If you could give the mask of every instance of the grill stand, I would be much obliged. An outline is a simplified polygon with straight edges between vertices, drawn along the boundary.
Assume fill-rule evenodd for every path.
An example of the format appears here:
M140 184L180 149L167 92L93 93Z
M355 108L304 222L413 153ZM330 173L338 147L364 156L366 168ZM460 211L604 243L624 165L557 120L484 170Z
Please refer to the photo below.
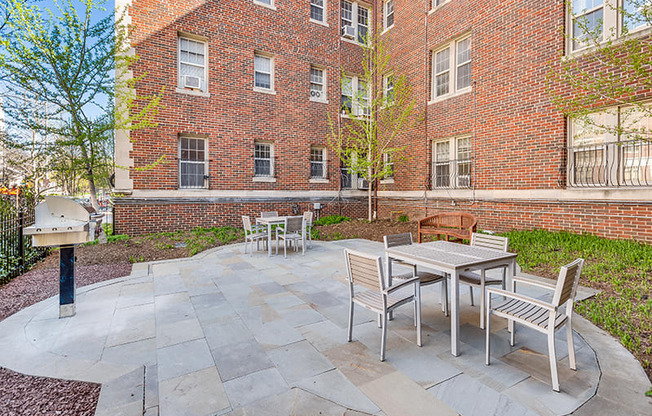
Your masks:
M64 318L74 316L76 312L75 305L75 245L60 245L60 294L59 299L60 301L59 318Z

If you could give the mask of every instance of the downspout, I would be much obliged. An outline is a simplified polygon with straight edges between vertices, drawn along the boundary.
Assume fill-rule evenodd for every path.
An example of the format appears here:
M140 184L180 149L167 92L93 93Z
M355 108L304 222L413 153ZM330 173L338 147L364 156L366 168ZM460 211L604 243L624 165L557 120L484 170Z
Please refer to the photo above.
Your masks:
M424 0L424 71L424 102L425 106L424 117L424 139L426 167L426 175L424 179L424 203L425 217L428 217L428 198L427 194L429 186L430 179L432 175L432 163L431 161L432 155L429 151L428 126L428 101L429 96L428 91L429 81L429 75L428 66L429 60L428 37L428 26L429 8L431 0Z
M338 21L336 25L336 33L338 45L338 72L339 78L340 99L341 101L342 86L341 79L342 65L341 63L342 59L341 52L342 48L341 27L341 5L339 5ZM339 165L337 167L337 171L339 179L338 184L338 199L339 215L342 216L342 181L341 158L338 157L339 161ZM342 114L340 106L337 111L337 133L339 137L341 134Z
M372 220L376 220L378 215L378 190L379 182L378 178L375 178L374 183L369 185L373 187L373 203L374 207ZM379 8L375 7L373 22L373 37L377 36L378 32L378 24ZM378 74L373 70L374 78L372 81L373 85L371 92L372 96L369 98L373 107L374 96L378 83ZM374 135L378 135L377 117L376 112L372 110L372 116L375 119L372 121L374 128ZM376 50L374 49L370 55L371 62L367 63L373 68ZM374 2L373 7L377 5L378 2Z

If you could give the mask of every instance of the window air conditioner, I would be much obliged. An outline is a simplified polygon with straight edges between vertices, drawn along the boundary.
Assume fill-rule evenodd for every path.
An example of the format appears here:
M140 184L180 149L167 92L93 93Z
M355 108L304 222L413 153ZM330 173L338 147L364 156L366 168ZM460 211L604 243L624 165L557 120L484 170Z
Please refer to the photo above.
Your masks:
M312 90L311 91L311 97L315 98L319 98L321 97L321 93L320 91Z
M362 178L358 178L358 189L362 189L365 190L369 189L369 183L366 179Z
M185 76L184 79L184 87L186 88L199 89L200 87L201 81L199 77L195 76Z
M353 40L355 39L355 27L348 25L346 25L342 27L342 37Z

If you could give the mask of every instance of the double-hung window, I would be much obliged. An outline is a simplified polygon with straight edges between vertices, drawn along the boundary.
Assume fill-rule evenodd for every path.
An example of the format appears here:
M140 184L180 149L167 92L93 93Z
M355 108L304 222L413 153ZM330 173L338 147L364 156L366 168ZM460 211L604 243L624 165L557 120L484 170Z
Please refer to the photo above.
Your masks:
M432 93L433 99L439 98L470 91L471 83L471 38L467 37L455 41L434 52L433 56Z
M325 148L321 147L317 147L313 146L310 150L310 175L311 179L325 179L327 175L327 170Z
M353 77L342 77L341 94L341 109L342 113L346 115L353 113Z
M369 92L367 88L367 84L364 80L356 79L357 83L357 88L358 94L355 101L356 107L357 115L363 115L367 116L370 115Z
M207 176L206 139L196 138L181 137L179 141L179 188L205 188Z
M273 151L273 144L268 142L259 142L255 142L254 155L254 176L263 177L272 177L274 174Z
M621 23L621 34L623 31L632 32L641 29L649 25L649 20L652 19L652 3L648 0L622 0Z
M344 39L357 40L358 43L363 44L367 44L367 37L369 29L369 9L349 0L341 0L341 34Z
M433 179L432 177L433 188L467 188L471 186L472 153L470 136L440 140L433 143Z
M346 76L342 78L341 93L341 112L345 115L352 115L361 116L370 114L369 93L367 83L357 77L352 77Z
M451 0L432 0L432 9L434 9Z
M383 180L390 180L394 179L394 163L392 159L392 155L389 153L383 153L383 167L384 171Z
M314 101L327 102L326 89L326 70L315 66L311 66L310 71L310 100Z
M254 58L254 89L265 91L274 91L273 57L262 53L256 52Z
M311 0L311 6L310 19L317 22L325 23L325 0Z
M579 49L594 43L599 43L603 40L604 24L604 0L573 0L572 7L573 12L572 27L573 50Z
M384 29L387 30L394 26L394 0L386 0L384 3Z
M182 89L196 90L205 92L207 91L206 70L207 42L193 39L183 36L179 36L178 41L178 87Z
M384 100L386 105L390 105L394 103L394 81L393 74L383 76L383 86Z

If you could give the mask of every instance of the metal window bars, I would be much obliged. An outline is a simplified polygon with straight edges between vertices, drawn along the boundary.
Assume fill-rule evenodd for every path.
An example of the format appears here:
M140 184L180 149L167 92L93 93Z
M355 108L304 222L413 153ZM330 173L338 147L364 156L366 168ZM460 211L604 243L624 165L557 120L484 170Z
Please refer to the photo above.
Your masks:
M471 177L473 163L473 159L462 159L458 160L449 160L432 163L432 189L443 189L470 188L472 184Z

